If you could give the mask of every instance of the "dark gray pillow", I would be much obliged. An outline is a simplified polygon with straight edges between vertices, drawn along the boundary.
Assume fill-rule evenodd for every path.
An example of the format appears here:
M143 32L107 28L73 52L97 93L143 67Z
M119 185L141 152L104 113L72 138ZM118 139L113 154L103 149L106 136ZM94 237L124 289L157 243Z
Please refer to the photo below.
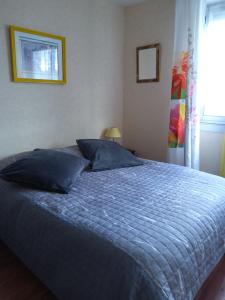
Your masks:
M93 139L80 139L76 141L78 145L85 158L91 161L91 167L93 171L100 171L113 169L127 167L131 167L136 166L143 165L143 162L137 158L127 150L117 143L115 142L105 140Z
M86 159L62 152L53 150L48 150L42 149L40 150L36 150L30 153L21 159L11 164L2 170L0 172L0 178L6 180L34 186L40 189L62 193L67 193L70 191L75 180L89 163Z
M53 149L59 151L73 155L75 155L79 157L83 157L83 156L78 146L76 145L72 145L74 146L63 147L57 148L55 148Z
M21 159L30 153L32 151L25 151L27 152L16 153L18 154L11 155L0 160L0 170L13 163L20 159Z
M31 152L32 151L25 151L27 152L22 152L17 154L11 155L0 160L0 170L22 158ZM83 157L82 153L80 151L78 146L76 145L72 145L72 146L56 148L52 148L51 150L55 150L63 152L80 157Z

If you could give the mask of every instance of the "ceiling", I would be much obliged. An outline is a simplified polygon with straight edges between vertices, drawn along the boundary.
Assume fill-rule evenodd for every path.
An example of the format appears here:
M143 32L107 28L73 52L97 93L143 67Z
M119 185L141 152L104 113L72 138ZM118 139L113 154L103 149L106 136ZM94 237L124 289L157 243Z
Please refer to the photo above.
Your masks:
M119 4L125 6L137 4L145 2L147 0L113 0L114 3Z

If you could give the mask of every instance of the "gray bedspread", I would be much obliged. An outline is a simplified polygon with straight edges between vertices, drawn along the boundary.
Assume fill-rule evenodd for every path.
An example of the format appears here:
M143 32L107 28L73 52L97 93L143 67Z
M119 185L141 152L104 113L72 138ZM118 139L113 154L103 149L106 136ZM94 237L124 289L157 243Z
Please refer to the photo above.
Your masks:
M198 290L225 252L224 240L225 236L225 180L216 176L173 165L149 161L142 166L94 173L84 172L68 195L63 195L33 190L14 184L0 181L0 237L43 282L48 286L59 299L68 300L116 300L193 299Z

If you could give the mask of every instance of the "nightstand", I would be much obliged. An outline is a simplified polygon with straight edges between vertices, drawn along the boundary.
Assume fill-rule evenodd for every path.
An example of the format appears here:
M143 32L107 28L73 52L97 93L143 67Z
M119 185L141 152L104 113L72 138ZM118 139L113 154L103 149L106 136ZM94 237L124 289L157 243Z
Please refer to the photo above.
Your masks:
M133 149L126 148L126 150L127 150L133 154L134 155L136 155L136 151Z

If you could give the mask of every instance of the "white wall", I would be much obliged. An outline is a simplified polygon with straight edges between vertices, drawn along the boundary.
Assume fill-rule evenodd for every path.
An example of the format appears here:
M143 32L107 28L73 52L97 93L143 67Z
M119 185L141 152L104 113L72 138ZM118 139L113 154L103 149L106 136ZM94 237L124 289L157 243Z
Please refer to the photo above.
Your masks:
M200 170L206 172L211 173L217 175L219 175L221 154L224 138L224 134L220 133L201 131L200 140Z
M127 146L135 149L142 155L148 158L159 160L166 160L169 115L171 70L173 45L174 11L174 0L150 0L144 4L126 8L125 15L125 87L123 83L123 71L124 59L123 55L124 37L124 13L123 8L110 4L108 0L0 0L0 157L39 147L50 147L72 145L76 138L89 137L99 137L105 127L116 125L122 128L123 108L123 88L125 88L124 133L124 141ZM9 50L8 27L9 23L16 25L62 35L67 38L67 56L68 84L64 86L12 83L11 78L11 70ZM162 49L161 70L161 79L159 83L136 84L136 63L135 50L137 46L160 41ZM200 166L201 170L215 174L219 174L220 154L224 136L219 133L201 132L200 159Z
M118 6L111 4L106 0L4 0L0 0L0 157L37 147L46 147L70 145L74 143L76 138L92 138L99 137L104 128L112 125L122 127L123 109L123 56L124 34L124 10ZM64 86L44 84L24 84L11 82L11 69L9 51L8 27L9 23L19 26L65 36L67 40L67 70L68 84Z
M124 116L124 141L127 146L134 149L143 156L151 159L165 161L167 154L167 142L169 118L171 75L173 48L175 5L175 0L151 0L143 4L126 8L125 17L125 93ZM162 51L160 75L160 83L148 83L136 84L136 47L154 43L160 42Z

